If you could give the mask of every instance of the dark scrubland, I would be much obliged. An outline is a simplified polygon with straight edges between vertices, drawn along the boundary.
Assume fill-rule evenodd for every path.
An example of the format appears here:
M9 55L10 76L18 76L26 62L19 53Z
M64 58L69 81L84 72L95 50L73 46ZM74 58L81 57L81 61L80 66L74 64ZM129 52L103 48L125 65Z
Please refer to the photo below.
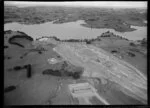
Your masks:
M27 7L21 8L13 6L5 6L4 9L4 23L16 22L28 24L37 24L52 21L54 21L54 23L60 23L71 22L79 20L84 20L86 24L82 24L83 26L91 28L111 28L117 30L115 31L124 32L128 31L132 31L136 30L130 27L131 25L140 26L146 26L146 24L142 22L144 21L142 20L146 20L147 16L147 11L143 9L121 9L101 8L85 8L79 7L81 8L62 7L55 6L47 7L41 7L43 6L37 7ZM142 11L144 11L144 13L139 13Z

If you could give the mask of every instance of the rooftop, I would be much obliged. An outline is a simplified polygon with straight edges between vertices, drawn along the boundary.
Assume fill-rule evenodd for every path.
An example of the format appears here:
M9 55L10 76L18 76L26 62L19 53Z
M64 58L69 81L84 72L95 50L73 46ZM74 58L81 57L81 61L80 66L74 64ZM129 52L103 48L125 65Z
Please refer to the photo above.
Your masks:
M70 84L69 87L71 93L73 97L84 97L87 96L85 97L94 96L96 91L94 87L91 87L93 86L88 83L79 83L77 84Z

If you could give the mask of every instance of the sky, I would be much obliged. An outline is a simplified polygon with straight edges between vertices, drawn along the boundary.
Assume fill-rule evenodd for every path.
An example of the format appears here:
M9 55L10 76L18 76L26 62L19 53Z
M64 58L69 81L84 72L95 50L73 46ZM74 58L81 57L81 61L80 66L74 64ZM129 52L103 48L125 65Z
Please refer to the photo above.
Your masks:
M91 2L93 1L89 2L88 1L86 2L82 1L84 2L27 2L19 1L21 2L15 1L5 1L4 4L9 5L14 5L19 7L34 6L69 6L76 7L80 6L89 7L105 7L120 8L147 8L147 2L145 1L141 2L143 1L138 2L134 1L127 1L129 2L122 1L118 2L120 1L99 1L95 2L97 1Z

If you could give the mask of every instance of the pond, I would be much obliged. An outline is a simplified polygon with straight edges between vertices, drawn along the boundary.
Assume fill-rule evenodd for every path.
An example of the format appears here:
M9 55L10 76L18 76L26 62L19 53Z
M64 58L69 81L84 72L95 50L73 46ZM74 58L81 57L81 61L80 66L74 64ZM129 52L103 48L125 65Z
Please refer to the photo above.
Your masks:
M30 25L20 24L16 22L10 23L5 24L4 26L4 30L9 30L20 31L24 32L30 36L31 36L35 39L39 37L46 36L55 36L61 39L83 39L87 38L88 39L95 38L105 32L109 30L115 34L119 35L126 38L130 40L140 40L147 37L147 27L131 26L133 28L137 29L137 30L129 32L118 32L113 29L101 28L99 29L83 27L84 26L80 25L86 23L83 20L79 20L75 22L69 22L61 24L53 24L53 22L46 22L46 23Z

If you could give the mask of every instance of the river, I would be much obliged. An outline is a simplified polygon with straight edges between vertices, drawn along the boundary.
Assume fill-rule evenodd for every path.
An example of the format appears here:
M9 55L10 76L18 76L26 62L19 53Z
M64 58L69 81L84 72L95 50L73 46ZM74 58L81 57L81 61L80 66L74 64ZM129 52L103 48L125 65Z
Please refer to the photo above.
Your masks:
M130 40L140 40L147 37L147 27L141 26L143 27L136 26L132 26L130 27L134 28L138 30L127 32L118 32L113 29L101 28L100 29L83 27L84 26L80 25L86 23L82 20L79 20L75 22L69 22L61 24L53 24L53 22L48 22L40 24L36 24L30 25L20 24L16 22L8 23L4 25L4 30L9 30L20 31L24 32L30 36L31 36L35 39L39 37L46 36L55 36L61 39L83 39L87 38L88 39L95 38L105 32L109 30L115 34L119 35L126 38Z

